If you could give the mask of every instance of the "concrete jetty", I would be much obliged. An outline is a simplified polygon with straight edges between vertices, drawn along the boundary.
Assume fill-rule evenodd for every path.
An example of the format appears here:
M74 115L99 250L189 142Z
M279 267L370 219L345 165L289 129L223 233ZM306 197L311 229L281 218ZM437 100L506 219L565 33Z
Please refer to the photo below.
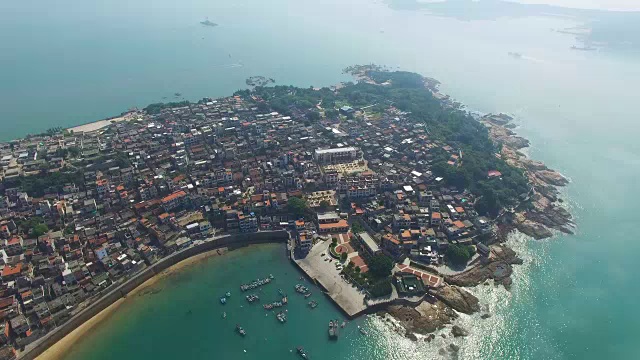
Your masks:
M331 262L323 260L329 255L321 256L322 253L327 253L331 242L328 241L316 244L305 258L297 259L294 256L293 260L304 273L310 278L318 283L324 289L327 294L343 311L347 315L351 318L355 317L366 310L367 306L364 293L360 291L342 278L339 271L335 268L335 260Z

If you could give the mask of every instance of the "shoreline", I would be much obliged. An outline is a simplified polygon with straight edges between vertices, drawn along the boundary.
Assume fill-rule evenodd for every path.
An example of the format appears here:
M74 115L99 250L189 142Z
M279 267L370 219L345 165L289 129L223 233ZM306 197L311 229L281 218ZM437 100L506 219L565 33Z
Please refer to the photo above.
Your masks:
M121 298L98 313L61 339L42 353L35 359L42 360L61 360L71 353L73 346L82 341L85 336L92 330L111 318L112 315L127 301L129 297L147 295L143 291L157 284L158 282L211 258L225 256L230 250L227 248L214 249L201 254L196 255L171 266L143 283L127 294L127 298Z
M67 128L66 130L70 132L77 133L93 132L106 127L115 123L123 121L128 121L132 120L137 113L137 111L128 111L120 114L120 115L100 120L94 121L79 125Z

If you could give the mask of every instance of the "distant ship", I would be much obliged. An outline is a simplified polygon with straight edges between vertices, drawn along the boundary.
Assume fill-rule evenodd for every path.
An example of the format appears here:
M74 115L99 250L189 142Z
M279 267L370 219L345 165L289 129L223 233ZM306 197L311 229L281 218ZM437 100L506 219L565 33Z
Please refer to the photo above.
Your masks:
M515 58L522 58L523 56L524 55L518 52L509 52L508 55Z
M206 19L206 20L200 22L200 24L204 25L205 26L214 27L218 26L218 24L210 21L211 20Z
M597 48L590 46L584 46L580 47L576 46L571 46L572 51L573 50L588 51L593 51L597 50Z

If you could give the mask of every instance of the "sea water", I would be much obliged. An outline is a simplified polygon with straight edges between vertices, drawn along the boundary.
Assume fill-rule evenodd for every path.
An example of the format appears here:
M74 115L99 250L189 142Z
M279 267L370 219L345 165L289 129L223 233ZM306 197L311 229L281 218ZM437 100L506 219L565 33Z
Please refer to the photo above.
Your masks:
M572 51L573 37L552 30L580 25L571 19L555 17L505 17L494 20L463 21L430 15L410 1L329 1L291 0L257 1L154 0L97 2L62 0L53 4L36 0L0 2L0 137L6 140L55 126L70 126L116 114L132 106L143 106L151 102L223 96L245 86L244 79L255 74L273 78L280 84L323 86L347 79L340 70L348 65L374 62L421 73L442 80L442 89L478 112L507 112L515 115L519 133L532 141L528 154L567 175L573 182L563 191L577 224L576 234L537 242L516 235L511 244L522 254L526 264L516 267L512 291L487 285L471 289L493 317L462 316L461 321L472 333L468 338L415 344L378 319L361 320L378 336L345 338L327 346L324 332L327 320L337 314L324 302L315 313L298 328L295 315L283 328L257 318L246 339L238 339L231 329L215 327L221 311L217 302L222 290L238 284L195 273L216 265L218 260L183 275L181 291L168 289L121 310L129 311L100 327L90 346L79 345L85 358L100 357L121 347L120 357L141 358L158 346L164 352L179 348L183 356L207 358L220 353L254 357L257 348L279 354L297 345L309 346L309 353L348 359L431 358L452 341L461 346L461 359L564 359L635 358L640 312L634 302L640 291L635 285L636 257L640 249L636 236L640 152L637 107L640 63L634 54ZM199 322L185 315L191 300L208 285L212 297L192 311L203 319ZM265 272L295 272L288 264L259 264L249 280ZM198 24L207 17L220 25L214 28ZM289 340L259 329L285 331ZM523 53L522 60L511 57L507 52ZM148 334L143 331L146 321L154 325ZM246 262L243 271L250 271L256 264ZM280 345L269 345L275 336ZM155 308L142 306L158 302Z

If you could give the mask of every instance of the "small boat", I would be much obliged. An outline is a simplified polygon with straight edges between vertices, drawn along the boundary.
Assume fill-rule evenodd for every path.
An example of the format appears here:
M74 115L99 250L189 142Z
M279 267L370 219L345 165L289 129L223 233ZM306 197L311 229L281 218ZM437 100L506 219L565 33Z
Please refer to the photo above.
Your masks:
M312 294L313 293L309 292L304 295L305 298L309 298Z
M280 323L283 323L287 321L287 318L285 313L283 312L279 312L276 316L276 317Z
M278 292L280 296L284 297L286 296L283 290L282 289L278 289Z
M221 304L226 304L227 299L225 298L227 297L221 297L220 300Z
M359 332L363 335L367 335L367 332L363 329L365 328L361 328L360 326L358 326Z
M288 299L285 295L282 299L282 302L285 306L288 302Z
M344 328L346 325L346 321L343 321L341 325L341 328Z
M269 274L269 278L273 280L274 278L273 274Z
M231 292L229 291L228 292L227 291L225 295L227 296L225 297L230 297L231 296Z
M222 314L222 318L226 318L227 315L226 312L223 312Z
M300 346L298 348L297 346L297 351L300 356L304 359L308 359L308 357L304 349Z
M236 326L236 330L241 336L245 336L246 334L246 332L241 326L237 325Z
M311 301L307 304L313 309L315 309L318 305L318 303L317 302L312 300L313 301Z
M334 321L330 321L329 324L328 335L329 333L329 338L333 339L337 339L338 337L339 330L338 327L338 321L336 320Z

